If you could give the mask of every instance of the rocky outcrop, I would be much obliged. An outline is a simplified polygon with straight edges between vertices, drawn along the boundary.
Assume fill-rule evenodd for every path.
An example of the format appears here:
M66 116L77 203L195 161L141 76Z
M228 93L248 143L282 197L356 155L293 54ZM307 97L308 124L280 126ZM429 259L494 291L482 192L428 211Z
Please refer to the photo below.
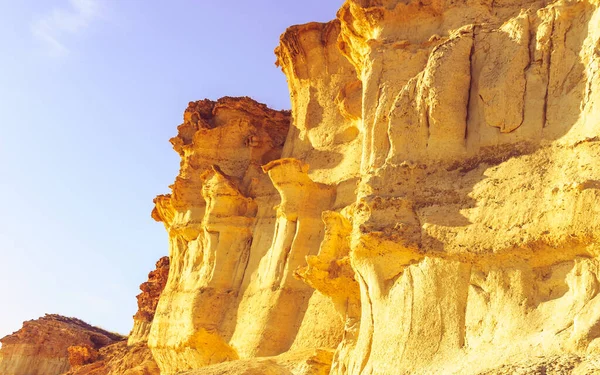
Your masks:
M70 363L71 368L75 368L83 366L97 361L99 356L99 352L95 349L89 346L85 345L78 346L72 346L68 347L69 365Z
M148 336L154 317L159 298L166 284L170 263L168 257L163 257L156 262L156 269L148 273L148 280L140 285L142 293L137 296L138 310L134 316L134 325L127 342L123 341L97 350L88 346L72 346L68 348L69 355L70 369L65 375L160 375L160 371L147 344Z
M71 370L61 375L161 375L156 363L153 359L151 352L144 343L137 343L129 346L125 340L117 343L104 347L96 351L90 351L85 347L78 346L69 348L71 366Z
M252 255L251 249L257 242L252 239L253 227L273 225L268 217L257 223L256 217L272 209L276 192L261 169L262 165L280 156L289 126L289 112L275 111L248 98L224 98L216 102L205 100L191 103L184 114L184 123L178 127L179 135L170 141L182 158L180 173L172 187L172 194L157 197L153 217L164 224L170 236L170 253L171 264L168 280L158 305L148 343L163 373L172 373L240 357L229 341L236 329L237 309L247 272L259 259L259 254Z
M134 316L134 326L128 338L128 345L132 346L138 343L146 343L158 302L159 298L166 283L169 271L169 257L162 257L156 264L156 269L152 271L148 274L148 281L141 284L140 287L142 293L137 296L138 306L138 310Z
M129 339L91 326L77 319L67 318L55 315L49 315L36 321L25 322L22 330L1 340L3 345L0 351L0 374L7 375L159 375L160 371L146 343L149 330L152 323L157 303L166 282L169 268L169 257L163 257L156 264L156 269L149 273L147 282L141 284L142 293L138 297L138 310L134 318L134 325Z
M338 15L341 21L340 45L363 79L363 159L356 202L340 212L353 226L349 237L350 261L361 290L361 317L357 337L342 341L332 373L388 374L398 368L409 373L478 373L506 362L525 361L533 353L543 357L570 353L587 356L598 352L600 311L598 307L598 189L579 187L594 185L600 176L593 170L598 161L598 39L598 4L585 1L546 4L533 2L483 4L374 2L347 1Z
M99 349L116 342L123 341L124 337L92 326L80 320L56 315L46 315L40 319L24 322L22 329L1 339L2 347L0 351L0 375L58 375L70 369L70 360L79 361L78 357L84 361ZM69 348L73 346L84 348L88 354L79 357Z

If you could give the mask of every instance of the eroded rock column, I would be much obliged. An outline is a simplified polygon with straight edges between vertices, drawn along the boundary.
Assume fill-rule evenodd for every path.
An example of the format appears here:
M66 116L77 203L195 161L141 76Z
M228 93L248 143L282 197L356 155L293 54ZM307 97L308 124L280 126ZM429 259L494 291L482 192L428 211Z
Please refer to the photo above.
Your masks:
M203 101L191 103L184 116L184 122L179 128L179 135L171 141L182 158L181 170L172 188L173 194L157 197L153 217L164 223L169 233L171 266L167 283L158 304L148 343L162 373L168 374L239 358L238 352L228 342L232 332L232 317L229 313L236 310L241 286L247 270L258 206L253 197L262 191L260 166L273 158L279 157L289 122L288 113L274 111L247 98L224 98L217 102Z

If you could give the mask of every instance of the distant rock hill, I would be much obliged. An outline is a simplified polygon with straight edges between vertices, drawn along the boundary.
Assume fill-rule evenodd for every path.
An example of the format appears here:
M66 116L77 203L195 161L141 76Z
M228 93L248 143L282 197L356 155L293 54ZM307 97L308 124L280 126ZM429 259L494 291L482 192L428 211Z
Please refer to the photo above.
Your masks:
M149 326L153 320L155 310L169 271L169 257L163 257L156 264L156 269L149 273L147 282L141 284L142 293L138 296L138 311L134 317L134 327L129 337L114 334L88 324L80 320L56 315L47 315L37 320L25 322L21 330L0 340L2 347L0 351L0 375L7 375L84 375L159 375L159 370L146 344Z
M86 347L92 352L117 342L125 340L123 336L94 327L78 319L48 314L39 319L24 322L23 328L13 334L0 339L2 345L0 361L0 375L57 375L69 370L71 366L69 359L70 347L75 346Z

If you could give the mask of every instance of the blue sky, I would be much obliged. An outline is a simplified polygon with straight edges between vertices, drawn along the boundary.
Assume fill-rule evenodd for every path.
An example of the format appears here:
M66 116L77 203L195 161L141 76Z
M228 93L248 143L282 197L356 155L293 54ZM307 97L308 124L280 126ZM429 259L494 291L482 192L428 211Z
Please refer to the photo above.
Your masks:
M0 195L3 199L0 215L0 337L20 328L22 322L51 312L76 317L119 333L128 333L136 307L137 290L158 258L167 254L167 237L163 227L151 219L152 198L167 191L178 171L179 159L167 140L174 135L188 101L225 96L250 96L275 108L290 108L285 76L275 67L273 51L280 35L288 25L333 19L343 0L164 1L118 0L1 0L0 9Z

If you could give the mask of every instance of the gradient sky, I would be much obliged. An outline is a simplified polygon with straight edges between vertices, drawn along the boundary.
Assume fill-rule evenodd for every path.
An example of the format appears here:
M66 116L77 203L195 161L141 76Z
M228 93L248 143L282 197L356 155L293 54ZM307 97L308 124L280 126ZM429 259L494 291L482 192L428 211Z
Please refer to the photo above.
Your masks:
M20 328L23 320L35 319L48 312L77 317L95 325L125 334L130 330L140 283L145 281L156 260L168 252L167 236L162 225L150 219L153 197L167 192L178 171L179 159L167 140L174 135L189 100L247 95L278 109L290 107L285 77L274 65L274 52L279 36L288 25L333 19L343 0L248 0L226 1L193 0L153 1L131 0L0 0L0 195L3 199L0 215L0 338Z

